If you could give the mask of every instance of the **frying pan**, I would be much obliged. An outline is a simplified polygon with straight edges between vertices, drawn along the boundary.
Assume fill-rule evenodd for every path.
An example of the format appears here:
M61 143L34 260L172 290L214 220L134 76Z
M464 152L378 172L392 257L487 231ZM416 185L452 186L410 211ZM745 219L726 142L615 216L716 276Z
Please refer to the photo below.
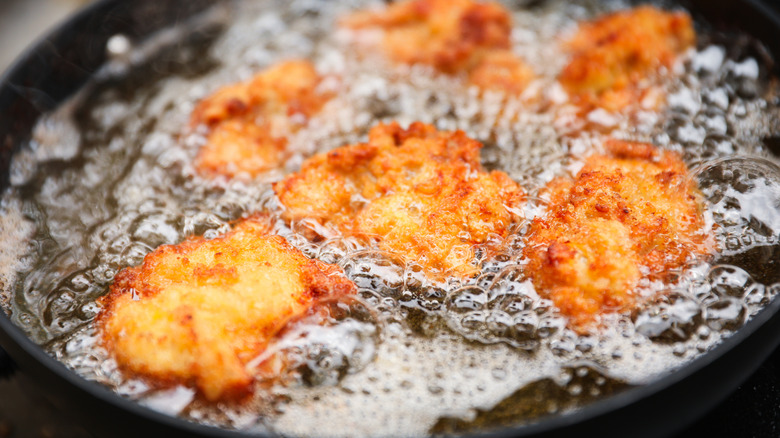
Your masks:
M122 34L136 41L194 15L220 0L103 0L83 10L27 51L5 75L0 82L0 191L8 187L11 156L30 139L32 129L40 115L55 108L82 87L106 60L106 44L111 35ZM679 431L711 409L757 369L780 343L780 299L776 299L743 327L712 350L672 373L647 385L633 388L585 407L571 414L549 418L530 425L505 428L478 436L570 436L574 434L589 436L653 436L666 435ZM25 374L37 382L70 411L72 417L99 436L136 436L147 434L174 437L182 436L241 437L247 434L192 423L156 412L119 396L99 384L85 380L48 355L0 311L0 345ZM742 29L761 40L774 59L780 59L780 16L765 2L757 0L692 0L684 5L717 27ZM754 261L762 265L777 265L778 254L769 254L767 259ZM5 360L0 349L0 369Z

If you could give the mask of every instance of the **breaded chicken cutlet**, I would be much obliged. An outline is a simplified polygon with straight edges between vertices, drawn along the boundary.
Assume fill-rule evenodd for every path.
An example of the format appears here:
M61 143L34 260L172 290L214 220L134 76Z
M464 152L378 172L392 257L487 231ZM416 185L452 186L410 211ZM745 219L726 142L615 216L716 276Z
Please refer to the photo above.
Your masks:
M261 72L247 82L230 85L222 88L200 102L191 115L191 126L205 125L208 130L206 143L200 150L196 160L196 167L202 174L235 177L241 175L252 177L279 166L282 162L288 137L306 124L332 96L318 89L322 79L309 61L298 60L279 63Z
M560 75L559 80L575 101L585 107L600 107L612 111L618 111L633 102L641 100L644 91L640 83L657 74L662 67L670 68L678 56L695 44L696 37L690 16L684 12L667 12L651 6L642 6L609 14L592 21L580 24L576 33L566 44L572 56Z
M480 165L479 152L482 145L462 132L439 132L432 126L417 122L405 130L396 123L387 125L381 124L371 129L367 143L341 147L306 160L299 172L290 175L274 185L274 189L285 210L282 217L289 221L313 219L338 234L376 240L378 247L419 263L431 274L465 276L476 274L477 268L473 264L475 246L497 246L506 237L524 198L522 188L501 171L485 172Z
M470 82L482 88L500 89L508 93L519 93L533 77L531 69L510 51L511 17L507 9L495 2L479 2L472 0L405 0L393 4L381 11L361 11L346 17L342 22L344 26L355 29L378 28L384 31L383 49L390 59L401 64L422 64L430 66L445 74L465 73L469 76Z
M147 255L142 265L125 269L117 274L109 294L101 299L102 309L98 317L98 327L104 345L124 371L144 378L159 386L179 384L193 386L209 401L239 399L252 391L253 376L246 364L259 355L288 322L303 315L320 300L354 293L355 285L343 276L340 268L307 258L280 236L272 235L268 219L259 216L239 222L231 232L211 240L194 236L177 245L164 245Z
M584 331L604 312L631 310L636 304L635 289L641 278L664 273L681 266L692 258L711 253L714 247L703 217L701 196L688 174L686 166L677 153L659 149L649 144L610 140L605 144L610 154L590 156L574 179L565 178L552 181L546 189L551 201L546 217L535 219L529 227L524 254L528 261L527 272L541 296L549 297L577 330Z

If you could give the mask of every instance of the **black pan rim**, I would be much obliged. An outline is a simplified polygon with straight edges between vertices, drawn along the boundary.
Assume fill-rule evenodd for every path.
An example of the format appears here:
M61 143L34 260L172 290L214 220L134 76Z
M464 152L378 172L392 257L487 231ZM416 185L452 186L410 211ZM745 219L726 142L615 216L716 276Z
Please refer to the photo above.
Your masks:
M718 361L774 320L780 319L780 298L776 298L735 332L708 351L677 369L655 379L649 384L631 388L609 397L592 403L571 413L543 418L532 423L510 427L501 430L470 434L466 436L493 437L529 436L551 432L595 419L622 407L629 406L676 385ZM217 428L196 423L159 412L123 397L96 382L85 379L48 354L11 321L5 313L0 311L0 345L5 346L12 358L23 356L42 365L49 372L86 394L104 403L163 426L168 426L183 432L200 436L231 437L261 436L242 431ZM56 25L49 33L30 45L0 77L0 86L5 87L9 80L22 72L41 46L61 34L66 25L81 21L114 5L122 4L122 0L101 0L88 6ZM742 0L742 2L771 22L775 29L780 30L780 14L760 0ZM743 377L748 377L769 354L780 345L780 333L775 333L774 339L764 345L765 355ZM713 405L720 400L712 400Z

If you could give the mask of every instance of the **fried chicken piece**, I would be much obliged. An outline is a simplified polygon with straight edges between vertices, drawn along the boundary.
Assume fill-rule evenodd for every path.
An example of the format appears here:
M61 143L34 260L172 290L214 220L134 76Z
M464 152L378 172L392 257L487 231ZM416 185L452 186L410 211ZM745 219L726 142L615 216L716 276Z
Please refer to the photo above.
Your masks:
M530 67L528 66L512 53L508 51L493 51L486 54L482 60L469 74L469 81L473 84L483 89L497 90L501 90L510 95L516 95L521 93L534 78L534 74Z
M532 222L526 240L527 272L540 294L549 297L562 312L569 317L573 328L583 331L603 312L630 310L637 304L634 290L641 278L650 275L661 275L670 270L681 267L689 259L713 252L711 234L705 229L700 192L689 178L686 166L677 153L659 149L650 144L608 140L606 146L611 155L595 155L588 158L583 168L574 179L557 179L549 184L550 207L547 215Z
M504 91L516 93L527 85L532 76L530 69L518 58L509 51L512 24L509 12L500 4L492 2L481 3L473 0L406 0L393 4L381 12L361 11L344 18L343 25L354 29L379 28L384 30L383 49L394 62L405 64L424 64L446 74L468 73L472 83L484 88L498 89L507 85ZM490 69L500 68L500 73L490 74Z
M239 222L233 230L212 240L192 236L178 245L164 245L147 255L142 265L125 269L117 274L109 294L101 299L102 309L97 320L102 341L124 371L146 378L160 386L182 384L194 386L209 401L237 399L251 393L253 377L246 364L259 355L288 322L303 315L321 299L340 296L355 292L354 284L342 276L341 268L307 258L280 236L273 235L267 218L255 217Z
M345 18L344 25L354 28L379 27L385 30L384 49L393 60L400 63L413 64L419 63L429 65L444 73L455 73L473 68L485 51L510 48L511 18L505 7L493 2L481 3L470 0L407 0L392 4L385 10L376 12L362 11Z
M498 245L508 234L508 228L516 219L516 212L524 198L522 189L503 172L483 172L479 159L481 144L461 131L440 133L432 126L417 122L404 130L396 123L379 125L371 129L367 143L341 147L312 157L305 162L299 172L288 176L273 187L286 210L283 217L289 221L313 219L338 233L370 240L375 239L379 248L402 255L421 264L430 274L468 276L476 273L477 269L473 264L475 245L482 245L488 248Z
M618 111L634 101L642 100L643 90L640 83L654 75L663 67L670 67L679 55L695 44L696 37L690 16L684 12L666 12L651 6L641 6L633 9L608 14L591 22L582 23L574 36L566 45L572 54L571 59L560 75L559 80L576 102L585 107L600 107L613 111Z
M226 86L200 102L191 115L191 126L206 125L209 130L206 143L200 151L196 161L196 166L200 173L233 177L243 175L256 176L281 164L289 136L305 125L332 96L317 89L323 79L308 61L296 60L277 64L258 74L247 82Z

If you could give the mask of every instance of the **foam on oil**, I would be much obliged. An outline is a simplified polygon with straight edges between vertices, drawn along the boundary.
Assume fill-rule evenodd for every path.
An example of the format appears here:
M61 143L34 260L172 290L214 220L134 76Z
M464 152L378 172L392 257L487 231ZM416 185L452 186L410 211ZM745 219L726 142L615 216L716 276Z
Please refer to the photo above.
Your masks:
M505 425L491 413L507 403L517 406L512 425L564 413L626 387L644 384L690 361L737 329L779 293L780 169L761 139L780 134L778 110L762 60L747 56L737 42L728 47L711 34L674 69L674 80L661 84L668 93L668 108L661 112L637 106L629 117L595 110L581 120L554 77L566 61L558 42L580 20L627 5L620 1L573 4L552 0L514 11L513 47L540 75L519 98L468 88L461 77L442 77L423 67L394 67L372 51L356 50L362 40L334 25L345 12L382 3L368 1L279 1L230 3L142 45L117 36L108 49L115 57L92 86L66 106L41 120L29 145L14 158L11 173L12 187L3 195L0 237L4 238L1 304L17 323L48 351L84 377L104 383L122 395L169 414L223 427L306 436L415 436ZM256 399L244 406L205 405L187 388L156 390L139 380L125 378L99 344L91 322L99 310L96 304L120 269L139 264L158 245L178 243L192 233L212 237L229 230L229 222L255 211L281 212L269 183L294 170L312 153L360 141L376 122L393 120L405 125L420 120L446 130L462 129L485 144L482 154L485 167L505 171L529 192L529 201L502 254L477 257L483 273L475 279L436 282L426 278L419 266L351 239L335 238L315 243L304 238L313 223L276 224L276 231L309 256L340 265L359 288L359 296L289 328L273 347L253 362L275 353L284 358L286 370L281 378L258 378ZM682 152L706 198L706 214L715 224L720 253L712 260L696 260L674 273L675 282L646 279L638 290L645 303L635 315L606 315L603 332L583 337L566 328L565 318L524 279L521 253L526 223L547 210L537 191L554 177L576 172L582 158L598 150L605 135L647 141ZM292 156L283 168L252 181L204 180L196 174L191 163L203 138L183 129L196 102L223 84L246 79L273 62L294 57L312 58L336 97L290 141ZM197 42L186 39L193 27L212 29ZM10 230L29 230L30 238Z

